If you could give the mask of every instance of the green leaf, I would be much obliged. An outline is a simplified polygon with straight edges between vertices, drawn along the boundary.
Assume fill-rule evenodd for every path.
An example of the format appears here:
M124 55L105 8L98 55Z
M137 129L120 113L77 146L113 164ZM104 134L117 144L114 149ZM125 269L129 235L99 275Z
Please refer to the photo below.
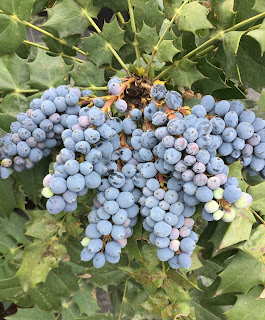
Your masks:
M81 318L82 319L80 314L78 306L72 301L71 300L69 301L63 301L62 305L63 307L62 314L61 312L62 318L62 319L67 320L76 320Z
M156 57L162 62L171 62L173 61L173 57L179 52L180 52L174 45L174 40L163 40L160 45L158 49Z
M24 60L20 58L15 54L13 55L5 55L1 57L0 58L0 90L5 91L13 91L21 89L27 89L28 87L27 83L29 79L29 74L28 67Z
M141 30L144 24L148 25L151 28L155 28L158 33L159 31L165 18L165 14L159 10L158 5L156 0L150 0L146 2L142 1L141 8L138 6L134 8L134 14L137 31Z
M12 212L8 220L1 217L0 218L0 226L1 232L4 232L14 238L17 242L18 243L23 244L27 243L27 239L25 237L23 233L24 229L24 225L26 221L27 220L23 217L14 212Z
M227 320L249 320L247 319L257 320L264 319L265 317L265 309L264 302L262 299L258 299L258 298L262 291L262 288L258 286L249 291L250 292L246 295L242 295L244 294L237 295L237 300L234 306L224 314L227 316Z
M257 103L258 107L259 107L258 110L258 115L261 115L259 114L263 115L265 112L265 91L264 91L260 93L262 94L261 95Z
M163 274L161 270L157 269L156 269L151 272L147 270L144 268L122 267L118 268L124 272L131 277L137 282L141 284L147 291L150 295L154 294L157 289L162 286L163 280Z
M217 19L217 23L216 23L218 27L219 28L223 30L233 25L236 13L233 9L234 7L234 0L225 0L221 1L217 0L211 0L211 3L212 11L214 15Z
M179 61L169 72L170 78L174 86L182 86L186 87L190 89L193 83L197 81L205 78L196 68L196 63L186 59Z
M1 233L0 242L0 253L3 253L1 254L6 255L17 247L17 242L10 236L5 233Z
M92 286L85 283L81 283L78 292L74 295L72 299L78 306L80 310L80 314L85 314L88 316L95 314L99 309L95 292L93 294L91 290L95 290Z
M140 51L143 51L147 53L151 53L152 52L154 47L157 43L159 39L155 27L151 28L147 25L144 23L143 22L143 27L141 31L142 32L137 33L137 39L139 43L139 47Z
M70 267L66 265L61 263L59 267L60 268L53 269L50 271L46 279L45 283L45 287L50 291L54 292L55 295L59 297L67 297L72 296L74 292L75 292L79 289L78 280L78 279Z
M83 38L82 40L84 45L80 48L84 51L88 53L88 59L95 63L97 67L99 67L104 64L111 65L112 58L112 54L106 46L104 41L98 34L94 33L88 37Z
M33 304L38 306L41 309L45 311L58 310L61 306L61 302L59 298L55 293L55 292L43 284L41 284L43 283L39 284L34 288L30 289L29 292L30 298Z
M264 211L265 205L265 197L264 192L265 182L263 182L259 184L254 186L250 186L247 191L253 198L253 201L250 206L251 206L252 209L258 212L260 211Z
M107 7L111 9L116 13L117 12L119 12L123 10L127 10L127 0L121 0L117 2L116 0L108 0L107 2L104 0L94 0L93 3L99 7L101 8L103 7ZM88 1L86 0L75 0L80 3L81 2L85 3Z
M30 288L35 287L39 282L44 282L51 268L57 268L60 260L66 252L65 247L59 243L58 239L54 238L43 241L37 239L24 250L22 261L18 271L16 275L19 279L22 287L25 292Z
M216 293L218 295L230 292L242 292L245 294L254 286L260 284L265 284L265 267L264 263L259 261L255 259L251 256L240 250L231 260L229 264L219 275L221 279L221 282Z
M264 261L265 243L265 226L263 225L259 225L253 232L251 235L250 239L239 246L238 247L246 253L252 256L256 259L262 262Z
M160 292L158 292L151 296L145 301L141 303L141 305L145 310L154 315L158 315L161 314L161 310L169 304L169 300L167 296L164 292L158 291Z
M65 64L65 63L61 56L56 57L52 57L46 54L44 50L39 50L36 59L32 62L28 64L30 71L30 85L35 88L42 90L52 87L56 87L56 86L69 83L69 72L72 67Z
M207 15L208 9L197 2L193 2L185 5L180 12L177 18L177 23L178 27L180 30L189 31L194 33L198 30L204 29L208 29L212 28L212 27L211 23L207 20Z
M14 20L10 17L3 14L0 14L0 44L1 42L0 51L0 55L7 53L12 53L16 51L26 38L25 26L20 22ZM12 37L9 36L12 35Z
M40 200L41 196L41 189L43 188L42 181L48 171L50 162L49 158L45 158L39 162L35 167L30 170L30 175L27 170L18 173L16 172L13 174L16 180L22 187L26 195L36 204L38 204Z
M90 24L88 20L80 7L74 0L63 0L62 2L57 4L50 9L48 9L48 19L43 25L45 28L54 30L58 33L60 38L66 37L70 35L79 34L83 34L87 28Z
M7 301L9 300L14 301L16 302L24 293L20 285L18 278L14 277L12 278L0 280L0 297L1 301Z
M129 238L128 237L128 241L126 246L126 250L129 256L131 256L135 258L139 261L143 262L143 258L142 258L140 250L139 251L138 243L134 236L133 236Z
M157 249L155 246L151 246L149 243L143 242L140 249L141 255L144 261L143 262L143 267L145 267L150 272L156 268L160 263L159 259L157 257Z
M104 23L101 35L107 42L108 43L117 51L125 44L124 38L125 30L122 30L119 26L117 19L114 19L112 22L108 23Z
M28 308L22 309L18 308L18 311L14 314L10 316L7 316L6 319L17 320L37 320L35 319L42 320L55 320L55 317L53 313L51 312L46 312L41 310L38 306L34 306L33 308Z
M261 54L262 56L265 51L265 20L263 20L263 22L260 27L259 29L253 30L248 32L247 35L250 36L256 40L260 45L261 50ZM265 6L264 4L264 8L265 10Z
M16 202L13 191L13 180L10 178L9 178L5 180L0 179L0 216L6 218L8 218L11 212L12 212L16 205Z
M245 240L249 240L253 224L257 221L256 220L252 213L249 209L236 209L236 218L230 223L220 244L218 249L223 249Z
M72 49L72 46L78 46L78 45L80 41L80 35L76 34L77 35L71 35L63 39L65 43L66 44L63 44L60 42L44 34L41 37L46 44L48 48L49 48L51 52L60 53L64 53L67 55L72 56L76 56L76 50Z
M164 281L163 284L163 288L169 297L171 301L175 303L176 302L186 301L190 300L190 297L188 291L184 290L179 284L178 282L172 279L167 277Z
M44 10L48 5L51 1L52 0L35 0L35 2L33 8L32 14L34 15Z
M31 13L35 0L22 0L24 1L18 0L10 0L8 1L1 1L0 5L0 9L6 13L7 14L11 15L15 15L21 19L25 20L29 20L31 16Z
M243 190L241 191L246 191L248 185L244 180L242 174L242 168L243 168L240 162L241 161L237 161L229 165L229 177L236 177L238 179L240 188Z
M223 74L223 70L210 63L207 59L207 57L203 57L198 59L197 68L204 77L204 78L195 82L192 86L195 90L200 92L203 94L210 94L214 91L216 90L228 88L228 85L223 81L221 77Z
M104 69L97 68L94 64L89 61L86 62L82 64L78 63L76 63L75 61L73 70L69 73L74 80L76 86L86 87L91 86L101 86L105 84L104 73Z
M265 4L263 0L255 0L255 4L253 8L255 10L259 12L264 12L265 10Z
M53 235L58 231L59 227L58 223L55 217L47 212L48 211L40 210L34 210L36 211L31 211L29 212L33 219L27 223L26 228L25 234L29 236L43 240L48 238Z
M5 96L1 104L1 111L5 113L11 114L12 116L16 117L17 114L21 112L25 112L28 108L29 104L28 98L23 95L19 93L10 93L6 95Z

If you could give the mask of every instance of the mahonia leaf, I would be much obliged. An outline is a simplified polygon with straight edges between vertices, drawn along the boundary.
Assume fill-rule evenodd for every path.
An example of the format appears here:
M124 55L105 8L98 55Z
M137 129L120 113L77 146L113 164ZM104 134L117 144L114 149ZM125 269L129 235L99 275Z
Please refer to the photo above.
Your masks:
M234 4L234 10L236 13L235 19L234 23L236 24L247 19L256 15L257 15L257 11L253 9L254 1L256 0L250 0L240 1L236 0Z
M101 33L101 34L103 37L108 43L112 45L112 46L115 50L119 50L125 43L124 38L125 30L122 30L119 26L117 19L114 19L112 22L108 23L104 23L103 29Z
M80 41L80 35L77 34L68 36L63 39L65 43L66 44L63 44L60 42L56 40L51 37L44 34L42 37L41 35L41 37L46 44L50 51L56 53L64 53L71 56L76 56L76 52L73 48L72 50L72 46L78 46L78 45Z
M157 43L159 39L155 27L151 28L144 23L143 22L143 27L141 31L142 32L137 33L137 39L139 43L139 47L140 51L143 51L147 53L151 53L152 52L154 47Z
M150 295L148 299L145 301L141 303L141 305L145 310L154 315L159 315L161 314L161 310L166 307L169 303L169 299L165 293L160 291L160 292L155 293L154 295Z
M168 73L172 82L174 86L184 86L190 89L193 83L197 81L206 78L197 70L196 66L196 63L186 59L184 59L175 64L175 65Z
M30 296L31 301L41 309L45 311L58 310L61 306L61 302L59 298L55 293L53 290L51 290L44 285L46 284L40 283L34 288L30 289L28 293Z
M263 188L265 187L265 182L263 182L259 184L254 186L249 187L247 191L253 197L253 201L250 206L250 207L259 212L260 211L264 212L265 206L265 197Z
M119 12L123 10L127 10L127 0L118 0L120 1L114 0L108 0L106 3L106 0L93 0L94 5L99 6L100 8L104 7L108 7L109 8L115 12ZM87 0L75 0L78 2L82 1L83 2L87 2Z
M48 55L42 50L38 50L37 58L32 62L28 64L30 71L30 80L29 82L32 87L42 90L52 87L55 87L62 84L69 84L69 72L73 66L66 65L62 57L52 57Z
M242 171L243 167L240 161L235 161L235 162L229 165L229 173L228 177L236 177L239 183L239 187L245 192L248 186L248 185L244 180L242 175Z
M181 5L183 1L181 0L164 0L163 2L164 8L164 12L165 12L167 17L170 18L172 18L174 16L176 9L178 9Z
M244 240L249 240L251 233L252 227L256 220L253 215L251 211L248 209L235 209L236 211L236 217L229 225L228 229L227 229L218 249L223 249L227 247L231 246Z
M206 77L203 79L199 80L193 84L193 89L194 87L196 92L197 91L203 94L211 94L213 91L221 89L228 88L227 84L221 79L221 75L223 75L223 70L210 63L207 59L207 57L203 57L199 59L198 60L197 69Z
M1 42L0 51L0 55L2 55L6 53L12 53L16 51L26 38L25 26L20 22L19 21L15 21L10 17L6 15L2 14L0 14L0 44ZM9 36L12 35L12 37Z
M235 18L236 12L233 10L234 6L234 0L225 0L221 1L215 0L211 0L211 4L212 12L211 12L217 19L217 24L216 22L217 27L223 30L228 28L228 27L232 26Z
M90 285L85 283L81 283L78 292L74 295L72 299L76 303L80 310L80 314L85 314L88 316L95 314L99 309L99 307L97 303L96 293L94 288Z
M45 9L51 1L52 0L35 0L35 2L33 8L32 15L38 14L39 13Z
M18 308L18 311L14 314L6 317L6 319L17 320L37 320L35 319L42 320L55 320L55 316L53 312L47 312L42 310L37 306L35 306L31 308Z
M263 90L263 93L262 91L259 99L257 103L258 107L259 107L258 110L258 115L264 115L265 113L265 93Z
M29 20L31 16L31 13L35 0L22 0L24 1L18 0L10 0L6 1L1 1L0 5L0 9L5 13L10 15L14 15L18 17L23 20Z
M75 61L73 70L70 73L71 77L75 80L75 85L83 87L92 86L101 86L105 84L104 73L104 69L102 68L97 68L94 64L89 61L86 62L81 64L76 62Z
M57 4L50 9L48 9L48 20L42 25L46 28L51 29L57 32L60 38L66 37L70 35L79 34L83 34L87 28L90 24L89 20L87 19L82 10L74 0L65 0Z
M5 180L0 179L0 216L7 219L15 207L16 205L16 200L14 194L13 179L9 178ZM0 125L1 123L1 117L0 119ZM1 127L2 129L2 124Z
M253 8L253 10L255 10L259 12L264 12L265 10L265 4L263 0L255 0L255 4Z
M15 54L13 55L5 55L0 58L0 90L5 91L13 91L21 89L27 89L29 85L25 84L29 81L29 72L27 64L24 60L20 58Z
M113 56L112 54L106 46L106 45L104 41L98 34L95 33L82 39L84 45L80 48L84 51L88 53L88 59L95 63L97 67L101 67L100 66L105 64L107 65L111 65L112 58Z
M180 52L173 44L174 40L163 40L160 45L157 52L157 58L162 62L172 62L175 55Z
M16 302L23 294L24 293L20 285L19 279L15 277L12 278L5 279L1 279L0 282L0 297L1 301L8 301L8 300Z
M24 217L19 216L16 212L12 212L9 218L9 219L4 218L0 217L0 228L1 232L5 233L15 239L18 243L22 244L26 244L27 240L23 233L24 229L24 225L26 221Z
M262 225L260 225L255 229L251 235L250 239L239 246L238 247L246 253L252 256L256 259L262 262L264 262L265 242L265 227L262 223Z
M177 23L178 27L180 30L189 31L194 33L198 30L204 29L208 29L212 28L212 27L211 23L207 20L207 11L209 10L197 2L191 2L193 3L189 3L183 7L179 14L177 18Z
M221 282L217 290L216 294L218 295L230 292L242 292L245 294L254 286L260 284L265 284L265 266L264 262L259 261L252 256L240 250L230 261L228 265L219 275Z
M134 8L134 13L136 26L138 31L142 29L142 25L143 27L145 23L147 25L151 28L155 28L158 33L159 31L165 18L165 14L159 10L157 2L157 0L148 0L141 9L138 7Z
M265 51L265 20L263 20L263 22L260 27L259 29L253 30L248 32L247 35L250 36L256 40L260 44L261 50L261 52L262 56Z
M234 306L225 313L227 320L240 320L247 319L256 320L260 320L265 318L265 312L264 301L259 299L258 298L262 291L262 287L258 286L249 291L247 295L242 295L244 294L237 295L237 300Z
M66 252L64 245L60 244L57 238L53 238L42 241L37 239L24 250L22 261L20 265L19 269L16 275L19 279L22 287L24 291L28 291L31 287L35 287L39 282L44 282L51 268L57 268L60 260Z
M7 113L16 117L17 114L21 112L25 112L28 108L29 104L28 98L23 95L19 93L10 93L6 95L5 96L1 104L1 111L5 113Z

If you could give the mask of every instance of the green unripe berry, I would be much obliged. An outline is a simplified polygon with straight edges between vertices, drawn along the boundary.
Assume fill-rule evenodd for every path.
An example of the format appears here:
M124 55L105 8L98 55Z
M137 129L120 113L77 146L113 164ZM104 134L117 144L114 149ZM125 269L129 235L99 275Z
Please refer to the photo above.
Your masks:
M216 200L219 200L223 198L224 190L225 189L219 188L213 191L213 195Z
M243 192L242 192L241 196L238 201L237 200L234 204L236 208L241 209L247 208L252 202L253 200L252 196L250 194Z
M54 195L50 188L48 187L44 187L46 188L43 188L41 192L42 196L44 196L44 197L49 199L50 198Z
M209 213L213 213L218 210L219 206L219 204L214 200L210 200L212 201L207 202L204 207L205 211Z
M84 237L81 242L81 244L83 247L87 247L91 239L87 237Z
M219 209L220 210L215 211L213 214L213 219L216 221L220 220L220 218L221 220L224 214L224 211Z
M230 222L234 220L235 218L236 213L234 208L231 207L231 208L225 211L222 217L222 220L225 222Z
M1 162L1 166L8 168L12 165L12 160L7 158L5 160L4 158Z

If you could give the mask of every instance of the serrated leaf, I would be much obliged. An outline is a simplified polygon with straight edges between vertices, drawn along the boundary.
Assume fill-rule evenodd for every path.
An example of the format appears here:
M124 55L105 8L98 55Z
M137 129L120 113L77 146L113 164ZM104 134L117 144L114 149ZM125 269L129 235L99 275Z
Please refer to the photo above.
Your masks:
M256 220L252 213L249 209L236 209L236 218L230 223L220 244L218 249L223 249L245 240L249 240L253 224L257 221Z
M165 17L165 14L159 10L158 5L156 0L150 0L145 3L143 2L144 3L141 8L139 6L135 8L134 9L134 14L137 31L141 30L143 25L145 24L149 26L151 28L155 28L156 31L159 32Z
M104 41L98 34L94 33L88 37L82 38L83 44L84 45L80 48L84 51L88 53L88 59L95 63L97 67L99 67L104 64L111 65L112 58L112 54L106 46Z
M161 270L157 269L156 269L151 272L143 268L124 267L120 267L119 269L124 272L131 277L137 282L141 284L147 291L150 295L154 294L157 289L162 286L163 280L163 274Z
M259 12L264 12L265 10L265 4L263 0L255 0L255 3L253 9Z
M265 264L255 259L251 256L240 250L231 260L229 264L219 275L221 282L216 293L218 295L230 292L242 292L246 294L253 286L260 284L265 284Z
M173 57L181 50L179 50L173 45L174 41L175 40L163 40L160 45L157 52L157 58L162 62L171 62L173 61Z
M5 180L0 179L0 216L4 218L8 218L15 207L16 205L16 200L14 196L13 187L13 180L10 178L9 178Z
M41 309L45 311L57 310L61 307L61 302L59 298L55 293L53 290L49 290L43 283L39 284L34 288L30 289L28 293L33 304L38 306Z
M23 217L14 212L12 212L8 220L1 217L0 218L0 228L1 232L4 232L14 238L17 242L18 243L23 244L27 243L27 239L25 237L23 233L24 229L24 225L26 221L27 220Z
M227 84L223 81L221 77L223 74L223 70L210 63L207 59L207 57L203 57L198 59L197 69L203 74L205 78L197 81L192 85L195 89L203 94L211 94L213 91L221 89L228 88Z
M235 18L236 12L233 10L234 6L234 0L225 0L221 1L217 0L211 0L211 7L213 11L212 11L217 18L217 27L223 30L226 29L231 26L232 26Z
M250 186L247 191L253 197L253 201L250 206L253 210L258 211L258 212L261 211L263 212L265 208L265 197L264 192L265 182L263 182L259 184L254 186Z
M115 19L109 23L104 23L101 35L107 42L108 43L117 51L125 44L124 38L125 30L122 30L119 25L117 19Z
M72 271L70 267L64 264L60 264L59 268L54 269L50 271L47 277L45 282L45 286L48 290L53 292L59 297L67 297L72 296L74 292L78 290L79 286L78 285L78 279L74 273Z
M185 5L182 9L177 17L177 23L178 27L180 30L189 31L194 33L198 30L204 29L208 29L212 28L212 24L208 21L207 16L208 9L203 6L197 2L193 2Z
M140 250L139 251L138 243L134 236L133 236L129 238L128 237L128 241L126 246L126 250L128 254L129 255L133 257L139 261L143 262L143 258L142 258Z
M116 0L108 0L108 2L107 2L104 0L94 0L93 3L101 8L103 7L107 7L111 9L116 13L117 12L119 12L123 10L127 10L127 0L121 0L117 2ZM88 0L75 0L78 2L84 2L84 3Z
M265 227L262 223L262 225L260 225L255 229L251 235L250 239L239 246L238 247L246 253L254 257L254 258L263 262L265 249Z
M82 319L80 314L78 306L72 301L71 300L69 301L63 301L62 307L63 305L63 307L61 315L62 315L62 319L67 320L76 320L81 318Z
M76 303L80 310L80 314L85 314L88 316L95 314L99 309L99 307L97 303L97 300L95 290L92 286L85 283L81 283L78 292L74 295L72 299ZM94 290L94 293L92 293L92 290Z
M57 4L50 9L48 9L48 20L42 25L46 28L54 30L58 33L60 38L66 37L70 35L79 34L83 34L87 28L90 24L88 20L80 7L74 0L63 0L62 2Z
M192 259L192 263L190 268L184 271L190 271L198 269L202 267L203 265L199 258L199 256L201 256L200 250L203 248L197 245L196 246L196 247L192 254L191 259Z
M18 181L19 182L23 189L26 195L36 204L38 204L40 200L41 196L40 192L43 187L42 182L43 178L44 178L48 171L50 161L49 158L43 158L35 167L30 170L30 175L27 170L18 173L16 172L13 174L17 182Z
M33 308L26 308L24 309L18 308L18 311L14 314L10 316L7 316L6 319L17 320L37 320L35 319L42 320L55 320L55 316L54 315L52 312L46 312L41 310L38 306L34 306Z
M82 64L78 63L76 63L75 61L73 70L69 73L74 80L76 86L86 87L91 86L101 86L105 84L104 73L104 69L100 68L97 68L94 64L89 61L86 62Z
M241 163L239 162L241 161L237 161L229 165L229 177L236 177L239 182L239 187L245 192L248 186L248 185L244 180L242 174L242 168L243 168Z
M51 0L36 0L34 4L32 14L34 15L42 11L48 6L49 2L51 2Z
M168 73L172 82L174 86L182 86L186 87L190 89L193 83L197 81L206 78L197 70L196 65L196 63L186 59L184 59L175 64L175 65Z
M158 292L153 295L149 297L146 301L142 302L141 305L145 310L154 315L158 315L161 313L161 309L165 308L169 303L169 300L166 294L162 292Z
M25 234L32 237L44 240L55 234L58 230L59 228L58 223L55 217L47 212L48 211L40 210L36 210L34 211L30 211L30 214L33 218L27 223L26 228Z
M25 292L30 288L35 287L39 282L44 282L51 268L57 268L60 260L66 252L64 245L60 244L57 238L54 239L50 239L43 241L37 239L24 250L23 255L22 261L18 271L16 275L19 279L22 287Z
M6 15L2 14L0 14L0 44L1 42L0 51L0 55L2 55L8 53L12 53L16 51L17 49L23 42L26 38L25 26L20 22L19 21L15 21L10 17ZM10 37L10 34L12 34L12 37Z
M26 20L30 19L31 15L31 13L35 0L22 0L24 1L18 0L11 0L7 1L1 1L0 5L0 9L5 13L11 15L15 15L21 19Z
M155 27L151 28L147 25L144 23L143 22L143 27L141 31L142 32L137 33L137 39L139 43L139 49L147 53L151 53L152 52L154 47L157 43L159 39Z
M265 20L264 20L259 29L253 30L248 32L247 35L250 36L256 40L260 45L261 50L261 54L262 56L265 51ZM264 4L264 8L265 10L265 6Z
M188 291L184 290L179 284L179 283L170 278L166 278L163 283L163 288L169 297L171 301L175 303L176 302L186 301L190 300L190 297Z
M16 117L17 114L21 112L25 112L28 108L29 104L28 98L23 95L19 93L10 93L6 95L5 95L0 108L2 112L10 114Z
M14 277L12 278L0 280L0 298L3 302L4 300L6 301L10 300L16 302L23 294L24 293L20 285L18 278Z
M38 50L37 58L32 62L28 64L30 71L30 80L29 82L32 87L42 90L44 90L51 87L55 87L62 84L69 84L69 72L73 66L66 65L62 57L53 57L49 56L42 50Z
M151 272L153 270L161 263L157 257L157 249L156 247L146 243L147 242L142 242L140 249L141 255L143 259L144 260L143 265L147 270Z
M261 92L261 95L257 103L258 107L259 107L258 110L258 114L262 114L261 115L265 113L265 91Z
M0 90L5 91L14 91L17 89L27 89L28 87L27 83L29 79L29 72L28 67L25 61L17 56L16 54L12 55L5 55L1 57L0 58Z
M65 43L66 44L63 44L60 42L44 34L42 37L41 35L41 37L46 44L50 51L56 53L64 53L67 55L72 56L76 56L76 52L73 48L72 50L72 46L78 46L78 45L80 41L80 35L77 34L68 36L63 39Z
M101 269L97 269L93 267L87 268L87 274L91 275L90 281L91 279L91 281L99 286L109 285L112 284L116 285L121 282L125 281L126 277L125 273L121 272L119 269L119 264L117 265L105 264Z
M191 310L190 306L188 302L177 302L179 303L169 305L161 311L161 316L162 320L169 320L173 319L174 316L176 319L180 317L187 317L191 316L190 314Z
M237 300L234 306L224 314L227 316L227 320L249 320L247 319L257 320L264 319L265 317L265 309L264 302L263 300L259 300L258 298L262 290L262 288L258 286L249 291L250 292L246 295L242 295L244 294L237 295Z

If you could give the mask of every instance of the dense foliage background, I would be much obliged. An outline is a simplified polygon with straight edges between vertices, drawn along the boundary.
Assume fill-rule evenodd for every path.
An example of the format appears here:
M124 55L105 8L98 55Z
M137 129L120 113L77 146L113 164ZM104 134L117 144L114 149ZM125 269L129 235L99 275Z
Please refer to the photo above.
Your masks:
M107 265L97 271L90 263L80 263L81 243L93 194L80 198L76 212L53 216L47 213L44 200L40 195L43 177L48 173L50 163L58 150L54 150L53 156L45 159L32 170L16 174L0 183L0 298L2 302L0 309L0 318L26 320L79 319L178 319L229 320L246 319L259 320L265 318L265 259L265 222L262 218L265 214L265 182L259 177L250 177L243 171L239 161L230 166L230 175L238 178L243 191L247 190L254 198L251 209L238 210L236 219L230 224L203 221L199 209L195 216L196 221L195 232L201 235L190 270L175 271L160 263L156 256L156 249L148 243L148 235L142 228L140 219L118 265ZM254 108L262 116L265 112L265 92L261 93L257 108L245 95L249 87L260 93L265 86L265 2L261 0L212 0L208 1L156 0L57 0L1 0L0 8L0 133L9 132L9 126L18 112L25 111L34 97L39 97L46 88L71 82L80 87L93 89L99 95L105 94L107 79L116 74L121 77L129 73L165 80L168 88L179 90L183 93L186 105L193 106L201 94L211 94L217 99L245 99L246 108ZM110 8L111 18L107 23L96 18L104 6Z

